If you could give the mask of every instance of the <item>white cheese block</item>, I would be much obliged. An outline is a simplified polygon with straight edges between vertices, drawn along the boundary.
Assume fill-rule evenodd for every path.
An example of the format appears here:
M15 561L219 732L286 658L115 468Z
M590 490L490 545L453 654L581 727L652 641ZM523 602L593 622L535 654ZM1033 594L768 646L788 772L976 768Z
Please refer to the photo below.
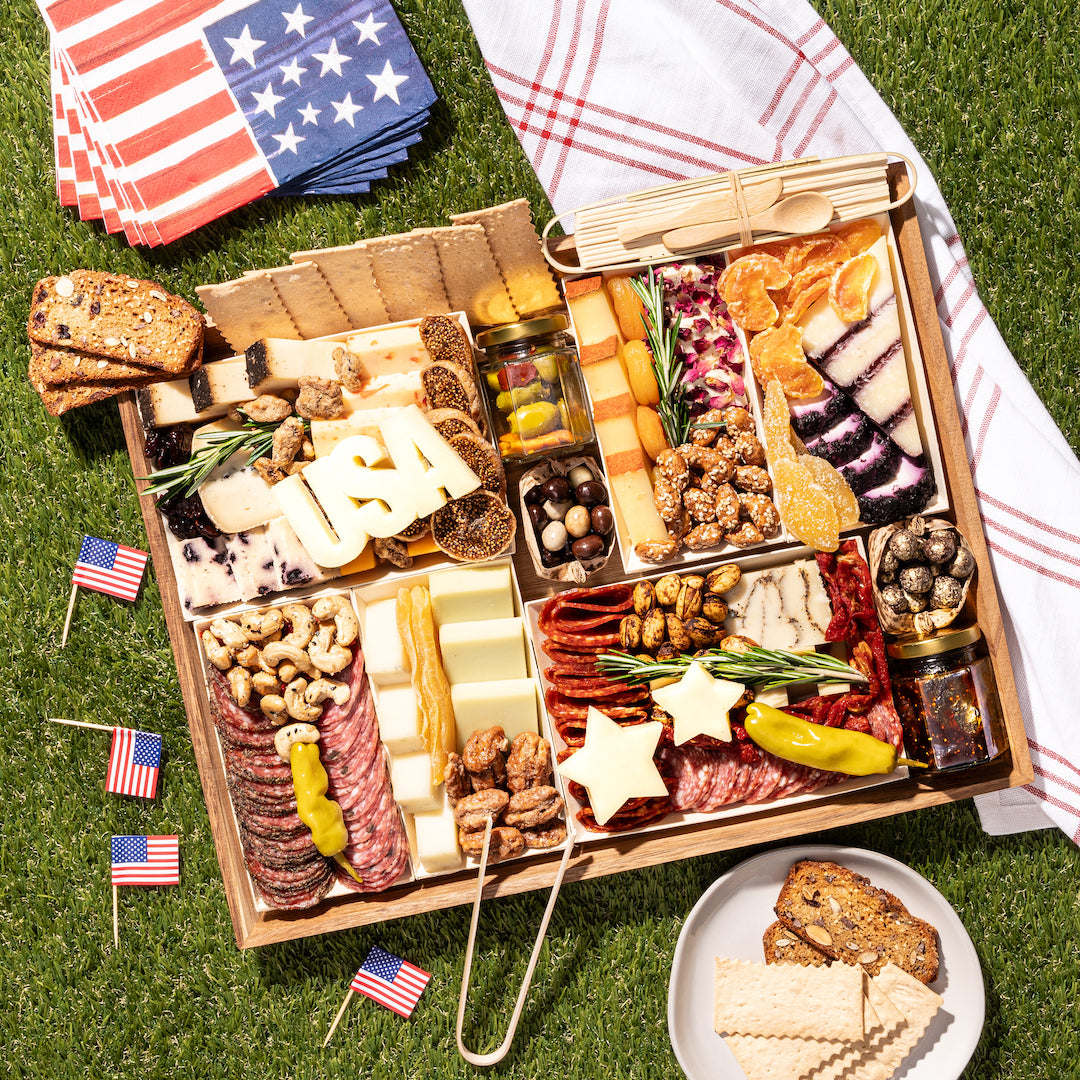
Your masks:
M426 750L418 753L392 755L390 760L391 782L395 800L405 812L414 814L439 809L441 790L432 782L431 757Z
M246 601L262 597L279 590L280 578L275 558L274 545L265 525L227 537L229 557L241 598Z
M365 329L349 336L346 343L347 350L355 357L354 366L358 363L365 376L371 377L409 372L418 373L432 361L421 339L416 325Z
M432 573L428 578L434 619L438 627L453 622L511 617L514 613L514 607L509 565L504 563L446 570Z
M226 408L230 404L254 400L257 395L248 384L246 357L242 355L205 364L190 377L191 395L196 408L202 414L214 407Z
M381 740L391 755L400 755L426 750L420 733L422 722L417 694L410 683L381 686L377 691L378 721ZM365 649L365 661L368 654Z
M270 487L247 462L249 454L241 451L233 455L211 472L199 489L200 498L209 518L222 533L231 534L247 530L266 523L281 513ZM198 428L192 437L192 455L209 444L204 436L213 433L241 430L241 425L231 420L220 419Z
M806 649L824 641L832 610L827 591L815 561L807 559L765 570L745 573L738 584L724 596L729 608L729 624L734 632L749 637L767 649Z
M179 540L166 527L165 532L175 574L180 601L185 611L190 613L207 607L236 602L242 598L232 570L225 538L219 537L211 541L199 537L189 540Z
M273 551L279 590L288 590L332 580L341 575L338 567L324 567L315 563L286 519L278 516L266 525L266 534Z
M363 616L363 639L365 670L377 686L410 682L411 677L409 663L397 629L396 614L397 601L395 597L366 603Z
M439 631L439 647L444 670L451 684L526 678L528 673L526 666L523 625L520 617L454 622L441 625Z
M451 697L457 729L457 750L461 753L467 740L475 731L484 730L496 725L501 726L510 740L525 731L538 733L536 685L531 678L509 680L463 683L451 685Z
M164 427L224 415L227 405L217 404L200 414L193 400L189 377L151 384L136 391L136 397L141 417L145 427Z
M414 845L417 857L424 870L430 873L450 871L461 868L465 863L458 840L458 830L453 817L453 812L446 800L444 789L440 789L440 801L438 809L417 813L412 817Z
M263 338L248 347L245 354L248 384L257 394L274 393L296 385L299 378L306 375L327 379L337 379L334 352L345 348L341 341L310 340L304 341L276 338Z
M357 412L365 412L374 408L404 407L411 404L420 405L424 399L424 391L418 370L409 372L381 374L365 379L362 388L358 393L343 389L342 398L345 415L350 415Z

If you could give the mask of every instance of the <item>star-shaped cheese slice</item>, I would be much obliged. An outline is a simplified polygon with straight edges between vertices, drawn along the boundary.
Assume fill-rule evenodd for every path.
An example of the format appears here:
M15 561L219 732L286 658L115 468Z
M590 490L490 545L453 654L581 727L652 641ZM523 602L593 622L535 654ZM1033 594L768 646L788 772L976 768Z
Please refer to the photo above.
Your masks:
M653 760L663 725L655 721L629 726L621 726L591 705L587 714L585 744L558 766L561 775L586 787L597 824L602 826L631 798L667 796L667 787Z
M722 741L731 741L732 736L729 717L729 713L745 690L744 685L713 677L703 665L693 660L679 682L652 690L652 696L656 703L673 717L673 742L680 745L699 735L708 735Z

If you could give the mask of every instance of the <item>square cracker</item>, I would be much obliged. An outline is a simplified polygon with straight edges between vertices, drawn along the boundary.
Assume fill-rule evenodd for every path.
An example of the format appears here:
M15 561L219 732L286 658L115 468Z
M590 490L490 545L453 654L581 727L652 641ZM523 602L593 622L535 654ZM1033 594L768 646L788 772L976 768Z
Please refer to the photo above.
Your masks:
M305 339L341 333L353 328L349 318L315 262L298 262L286 266L271 268L266 271L301 335Z
M197 285L196 291L217 328L234 352L241 353L254 342L265 337L299 339L300 333L275 287L267 271L254 271L238 279L215 285Z
M451 311L442 276L442 270L434 242L428 230L373 238L362 242L371 259L374 277L386 306L390 322L396 322L432 314L444 314Z
M862 1042L867 1027L877 1019L864 1011L863 969L844 965L816 968L784 963L769 965L716 957L714 982L714 1029L721 1035L769 1035L852 1042Z
M352 328L361 329L391 322L386 305L375 279L371 257L363 242L349 245L291 253L290 258L295 263L312 262L317 266L346 315Z
M465 312L472 327L503 324L517 321L518 315L499 270L482 224L448 226L430 230L440 261L445 289L451 308Z
M523 319L561 306L561 299L550 269L543 256L539 236L533 224L528 200L518 199L498 206L450 216L455 225L479 224L483 226L493 253L514 305Z

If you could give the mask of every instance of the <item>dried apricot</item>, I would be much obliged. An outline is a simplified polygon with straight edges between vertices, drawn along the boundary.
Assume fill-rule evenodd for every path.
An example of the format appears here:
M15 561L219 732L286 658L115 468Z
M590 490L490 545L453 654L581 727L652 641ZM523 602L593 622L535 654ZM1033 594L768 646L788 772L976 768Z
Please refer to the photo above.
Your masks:
M799 455L797 460L806 467L815 483L822 487L831 499L837 514L839 529L843 530L851 528L858 524L860 519L860 512L857 499L845 478L826 460L811 454Z
M778 380L787 396L801 398L812 397L821 392L823 385L822 377L807 363L801 344L802 337L801 330L793 323L787 322L778 327L770 327L754 336L750 343L749 351L754 372L760 383L767 383L773 379Z
M793 537L816 550L828 552L835 551L839 545L839 523L835 507L829 495L813 478L810 472L800 460L782 458L773 466L774 499L779 510L784 527Z
M644 342L637 340L630 340L623 346L623 356L631 391L638 404L656 406L661 398L652 365L652 356Z
M643 303L630 284L627 275L609 278L606 283L623 337L628 341L635 340L644 340L646 336L645 311Z
M868 249L882 234L881 226L875 220L867 218L841 224L835 231L836 235L842 238L847 246L849 257L853 257Z
M638 436L644 451L651 460L655 461L661 452L669 447L660 418L655 409L640 404L636 410L635 419Z
M786 396L779 381L774 379L766 383L764 399L763 420L767 459L771 471L777 462L782 459L795 460L796 454L791 441L790 417Z
M865 252L842 264L832 276L829 289L829 303L838 316L846 322L855 322L866 318L869 310L869 297L874 278L877 272L877 258L870 252Z

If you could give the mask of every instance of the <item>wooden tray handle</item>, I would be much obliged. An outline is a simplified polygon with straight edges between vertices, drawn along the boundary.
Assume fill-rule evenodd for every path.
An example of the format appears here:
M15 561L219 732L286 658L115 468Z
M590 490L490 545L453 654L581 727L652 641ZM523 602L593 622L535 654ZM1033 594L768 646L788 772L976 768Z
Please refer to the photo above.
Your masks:
M475 1054L464 1045L462 1031L470 981L474 947L485 878L492 824L490 819L486 822L484 841L466 950L456 1025L457 1046L462 1057L474 1066L489 1066L502 1060L509 1051L530 985L534 971L567 866L574 847L572 838L568 835L566 845L548 900L504 1040L495 1050L485 1054Z

